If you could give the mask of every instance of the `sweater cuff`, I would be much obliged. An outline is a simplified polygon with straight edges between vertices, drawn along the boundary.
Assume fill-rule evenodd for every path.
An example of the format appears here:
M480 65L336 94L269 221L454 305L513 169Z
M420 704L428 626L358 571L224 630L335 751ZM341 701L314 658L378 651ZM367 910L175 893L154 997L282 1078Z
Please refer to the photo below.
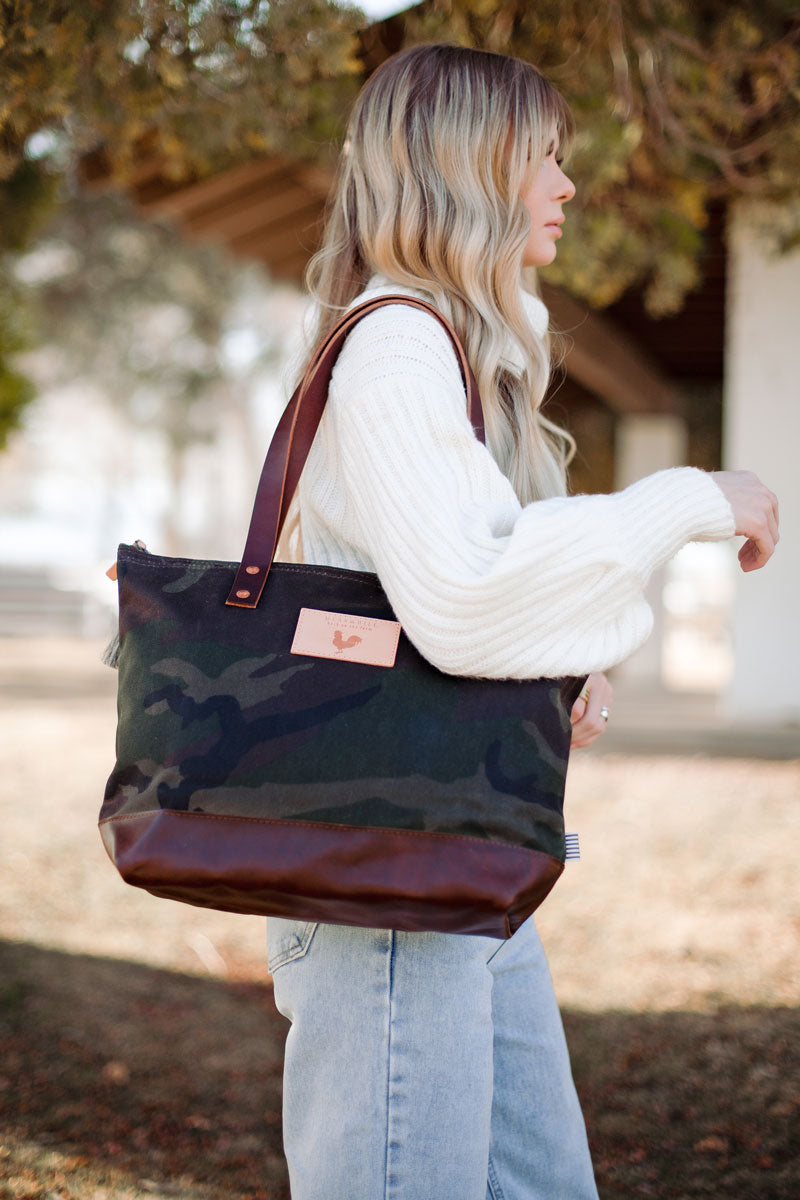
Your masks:
M731 506L721 489L712 478L710 473L695 467L675 467L661 470L636 482L616 495L624 509L625 523L629 531L631 559L645 583L655 569L667 562L689 541L718 541L735 536L735 520Z

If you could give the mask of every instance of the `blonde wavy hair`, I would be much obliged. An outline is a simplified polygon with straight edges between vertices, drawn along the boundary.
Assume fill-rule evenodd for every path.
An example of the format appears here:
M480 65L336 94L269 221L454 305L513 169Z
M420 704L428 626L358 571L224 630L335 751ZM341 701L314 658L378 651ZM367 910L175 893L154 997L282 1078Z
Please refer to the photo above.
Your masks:
M423 293L452 323L463 344L478 383L484 410L487 444L522 503L567 493L566 468L577 450L573 438L539 411L551 376L551 335L539 336L531 326L522 303L520 285L539 295L534 270L521 267L531 222L522 197L558 134L560 158L568 155L575 134L574 118L562 95L532 64L506 55L447 44L421 44L397 53L377 68L359 93L351 114L328 207L321 247L307 265L304 285L317 302L317 317L298 378L302 377L314 351L375 272ZM519 376L503 366L510 337L517 344L525 366Z

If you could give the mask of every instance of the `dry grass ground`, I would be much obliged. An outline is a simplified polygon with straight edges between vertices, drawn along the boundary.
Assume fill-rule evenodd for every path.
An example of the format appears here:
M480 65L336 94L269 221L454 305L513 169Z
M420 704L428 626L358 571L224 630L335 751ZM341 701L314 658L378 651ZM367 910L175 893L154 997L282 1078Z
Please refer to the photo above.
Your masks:
M115 675L98 664L95 645L57 641L0 645L0 938L0 1199L5 1200L131 1200L161 1196L197 1200L287 1200L280 1146L280 1066L285 1023L273 1009L264 956L264 922L161 901L122 885L106 858L96 831L97 810L113 757ZM568 826L580 831L584 861L571 865L538 917L564 1015L604 1200L632 1197L786 1200L800 1196L798 1033L800 902L796 886L800 761L604 755L599 747L573 755L567 798Z

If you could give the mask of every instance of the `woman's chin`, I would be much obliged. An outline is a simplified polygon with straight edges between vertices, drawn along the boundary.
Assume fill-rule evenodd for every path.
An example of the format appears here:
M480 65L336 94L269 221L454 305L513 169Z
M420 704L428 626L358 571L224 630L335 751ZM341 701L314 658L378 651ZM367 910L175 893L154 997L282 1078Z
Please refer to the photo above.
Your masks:
M545 267L550 264L555 260L556 256L553 252L548 255L542 255L535 258L526 258L523 262L523 267L528 268L536 268Z
M540 243L534 248L527 250L523 258L523 267L538 267L545 266L551 263L555 260L557 253L557 247L554 239L550 239L547 244Z

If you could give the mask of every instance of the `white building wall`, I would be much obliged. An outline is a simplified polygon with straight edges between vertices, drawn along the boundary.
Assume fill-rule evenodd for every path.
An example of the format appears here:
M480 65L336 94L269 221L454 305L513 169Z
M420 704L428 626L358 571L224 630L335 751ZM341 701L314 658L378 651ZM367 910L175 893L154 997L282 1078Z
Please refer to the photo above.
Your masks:
M737 563L733 620L734 672L721 701L726 716L764 721L800 720L800 250L774 257L758 228L778 225L780 211L762 203L738 201L730 207L727 232L728 266L723 444L723 467L753 470L779 498L780 542L771 560L759 571L743 573ZM736 538L737 550L744 539Z

